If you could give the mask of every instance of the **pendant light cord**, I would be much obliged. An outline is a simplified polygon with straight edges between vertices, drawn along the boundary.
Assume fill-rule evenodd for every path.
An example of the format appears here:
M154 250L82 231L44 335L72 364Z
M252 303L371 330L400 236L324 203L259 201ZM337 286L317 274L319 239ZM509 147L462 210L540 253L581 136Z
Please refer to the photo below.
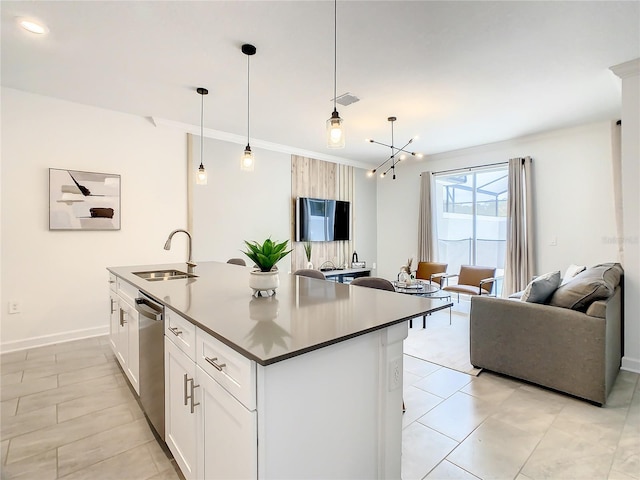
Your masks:
M203 169L203 123L204 95L205 94L201 93L201 132L200 147L201 153L200 151L201 156L200 169Z
M250 57L251 56L247 55L247 145L249 145L250 133Z
M338 111L337 110L336 106L337 90L337 0L334 0L334 112Z

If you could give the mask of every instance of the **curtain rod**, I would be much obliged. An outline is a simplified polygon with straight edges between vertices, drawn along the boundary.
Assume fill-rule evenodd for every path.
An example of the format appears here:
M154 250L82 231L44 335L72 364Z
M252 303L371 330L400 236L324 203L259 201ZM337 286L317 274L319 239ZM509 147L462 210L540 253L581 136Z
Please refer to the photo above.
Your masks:
M466 167L454 169L444 170L442 171L432 172L432 175L436 175L445 173L458 172L469 171L482 168L495 166L508 165L508 162L498 162L496 163L482 165L471 167Z

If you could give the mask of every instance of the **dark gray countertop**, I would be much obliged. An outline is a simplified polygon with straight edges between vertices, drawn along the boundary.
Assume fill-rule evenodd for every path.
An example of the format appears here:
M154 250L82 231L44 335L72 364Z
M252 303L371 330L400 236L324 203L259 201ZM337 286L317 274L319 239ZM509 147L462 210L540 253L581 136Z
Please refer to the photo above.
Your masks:
M109 267L109 271L151 296L243 355L262 365L267 365L419 316L443 308L446 304L441 301L384 291L280 273L280 285L275 296L266 298L254 298L248 284L251 268L215 262L201 262L195 269L196 278L159 281L148 281L136 276L133 272L167 269L186 271L185 263L173 264Z

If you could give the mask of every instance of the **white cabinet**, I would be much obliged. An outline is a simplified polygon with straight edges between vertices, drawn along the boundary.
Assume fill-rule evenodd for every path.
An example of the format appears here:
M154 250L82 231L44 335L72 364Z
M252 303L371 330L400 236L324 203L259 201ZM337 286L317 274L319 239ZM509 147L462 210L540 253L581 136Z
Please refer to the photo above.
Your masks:
M169 337L165 336L165 440L186 480L192 480L198 478L196 469L197 453L197 416L194 410L199 407L195 398L195 392L198 387L195 383L196 367L194 360L185 354Z
M407 322L362 335L266 366L258 365L172 311L172 330L165 329L166 441L186 479L252 479L315 478L329 479L360 478L375 479L400 478L402 409L402 341L407 335Z
M110 286L114 285L110 290L110 343L113 351L125 374L135 391L139 394L139 314L133 305L137 290L132 286L110 276Z
M198 478L209 480L242 479L253 479L257 477L257 438L256 411L250 411L199 366L196 366L196 380L200 387L199 405L197 409L198 447Z
M196 329L195 325L180 315L167 308L165 310L165 335L181 350L188 355L191 359L195 361L196 343Z
M118 342L119 339L118 334L120 319L119 298L115 291L110 291L110 322L109 320L110 330L109 339L111 347L116 356L119 349Z
M255 363L234 351L174 312L168 312L165 321L165 440L186 479L251 479L257 477L257 424L255 379L256 372Z
M139 385L139 314L135 307L126 302L121 300L120 304L121 320L119 324L119 336L121 343L121 348L119 358L122 367L131 384L138 395L140 394Z

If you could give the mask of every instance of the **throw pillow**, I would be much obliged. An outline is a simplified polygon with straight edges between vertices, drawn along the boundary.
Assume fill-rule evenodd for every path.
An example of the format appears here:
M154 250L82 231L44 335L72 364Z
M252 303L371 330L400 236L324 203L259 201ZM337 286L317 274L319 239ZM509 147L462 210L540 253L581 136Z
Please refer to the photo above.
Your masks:
M523 292L521 297L521 301L532 303L545 303L546 301L560 285L560 271L553 271L537 277L531 282L527 286Z
M586 270L586 266L580 265L570 264L572 265L569 265L565 272L564 276L563 276L561 285L563 285L570 281L570 280L578 274Z
M592 267L580 273L568 282L557 289L550 298L550 305L572 309L585 312L593 301L601 299L606 299L614 293L616 287L619 283L622 270L619 264L609 263L611 264L603 264Z

